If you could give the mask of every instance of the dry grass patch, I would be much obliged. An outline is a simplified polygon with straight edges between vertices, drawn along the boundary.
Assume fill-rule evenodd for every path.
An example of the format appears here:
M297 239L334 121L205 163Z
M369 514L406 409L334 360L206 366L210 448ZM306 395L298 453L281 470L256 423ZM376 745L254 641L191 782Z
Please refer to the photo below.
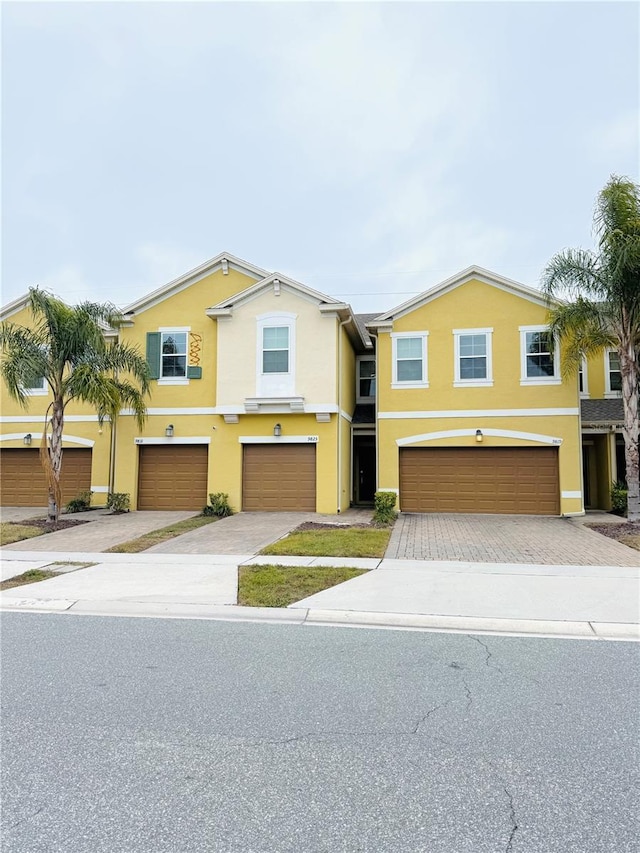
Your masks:
M640 535L629 535L621 537L618 541L636 550L640 551Z
M6 545L21 541L42 535L46 532L42 527L26 524L7 522L0 523L0 545Z
M9 579L0 583L0 591L2 591L28 584L34 583L52 578L58 576L56 572L48 571L41 569L33 569L15 577Z
M337 528L294 531L282 539L268 546L260 552L264 555L325 556L330 557L383 558L390 536L390 529L384 529L368 527Z
M188 532L217 521L217 517L196 516L148 533L138 538L110 547L105 553L138 553L144 551L153 546L169 540Z
M256 566L243 566L239 568L238 587L238 604L256 607L285 607L304 598L363 574L365 570L350 568L304 567L291 567L272 564Z
M596 532L613 539L627 546L640 551L640 522L632 522L627 521L620 523L592 524L585 525Z

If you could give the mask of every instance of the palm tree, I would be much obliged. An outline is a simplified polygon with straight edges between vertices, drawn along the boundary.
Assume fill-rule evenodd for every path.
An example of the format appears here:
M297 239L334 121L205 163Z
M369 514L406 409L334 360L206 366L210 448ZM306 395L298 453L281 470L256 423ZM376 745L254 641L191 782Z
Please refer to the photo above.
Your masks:
M52 295L38 288L30 288L29 305L35 322L30 328L7 322L0 324L0 348L3 355L0 371L11 397L27 408L29 399L25 389L42 377L49 387L52 397L46 413L40 455L48 486L48 520L55 524L59 516L61 500L60 478L63 458L62 446L65 410L72 401L86 402L95 408L100 424L108 417L113 421L122 407L131 408L141 428L146 416L145 396L149 389L149 373L147 363L136 348L117 342L107 342L103 333L108 328L117 329L123 317L114 305L85 302L76 306L69 306Z
M567 375L577 372L583 356L593 355L610 347L618 352L621 370L625 452L628 490L628 520L640 520L638 389L640 374L640 187L629 179L613 175L599 194L594 215L594 232L597 238L597 251L567 249L555 255L542 272L542 287L550 302L550 331L563 343L562 372Z

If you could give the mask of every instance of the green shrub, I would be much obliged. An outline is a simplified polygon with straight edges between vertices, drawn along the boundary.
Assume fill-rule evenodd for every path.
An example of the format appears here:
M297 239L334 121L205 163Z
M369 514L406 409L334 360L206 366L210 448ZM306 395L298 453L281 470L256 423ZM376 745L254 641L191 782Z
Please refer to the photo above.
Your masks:
M612 484L611 492L612 512L619 515L626 515L627 509L627 496L628 492L625 482L619 481Z
M70 501L66 505L66 512L73 513L87 511L90 507L92 491L88 490L80 492L78 496Z
M107 500L107 508L109 509L114 513L120 513L129 512L130 508L130 493L109 493Z
M230 505L228 499L228 494L224 493L209 493L209 504L203 508L202 514L206 516L227 517L233 515L233 510Z
M387 525L392 523L397 517L397 513L395 509L396 501L396 493L388 491L376 491L374 499L374 510L373 519L374 523Z

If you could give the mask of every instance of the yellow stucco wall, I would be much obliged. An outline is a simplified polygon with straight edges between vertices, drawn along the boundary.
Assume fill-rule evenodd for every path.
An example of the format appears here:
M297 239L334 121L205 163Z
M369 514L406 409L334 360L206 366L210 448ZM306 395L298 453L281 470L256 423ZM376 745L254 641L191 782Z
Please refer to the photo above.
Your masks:
M295 315L295 360L292 366L295 372L295 383L290 396L304 396L306 405L335 403L337 399L336 378L337 363L336 334L337 318L322 316L317 305L283 287L279 288L278 296L271 287L250 301L233 308L232 317L218 320L217 406L242 405L245 399L259 396L260 390L257 386L258 334L256 318L264 314L285 313Z
M550 437L559 447L561 510L563 514L582 512L582 497L561 496L565 493L582 493L578 390L574 379L560 384L521 385L521 351L520 326L543 325L547 319L546 308L514 294L479 281L471 281L448 292L393 322L393 332L428 332L428 388L392 389L392 341L390 332L379 333L378 342L378 411L381 418L378 425L378 488L399 489L397 439L464 429L472 431L472 435L440 438L433 441L417 440L411 446L470 446L475 444L475 429L510 431ZM493 387L455 387L455 350L453 330L492 328ZM485 436L484 446L530 446L537 441L523 437ZM429 413L429 417L401 417L405 413ZM534 412L542 409L560 410L556 413Z
M121 340L136 346L143 355L146 351L146 333L157 331L161 328L189 327L192 332L202 336L200 353L201 379L191 380L188 385L164 385L153 380L152 399L149 405L155 407L174 407L215 406L217 373L216 360L218 330L216 321L205 315L206 309L255 284L255 279L230 268L227 275L220 270L206 276L188 287L133 316L133 325L121 329Z
M316 452L317 485L316 496L318 513L333 513L337 512L337 415L332 415L329 423L318 423L314 414L288 414L266 415L241 415L238 424L226 424L220 415L188 415L172 416L175 444L187 437L200 437L209 443L209 468L207 492L226 492L234 510L239 511L242 505L242 445L239 437L257 437L272 440L274 423L279 422L282 427L282 434L288 438L299 435L302 443L307 443L307 437L317 435ZM134 508L137 502L138 458L137 438L156 438L164 441L167 416L149 416L144 429L140 432L131 416L120 417L117 429L118 442L116 476L116 491L129 492Z

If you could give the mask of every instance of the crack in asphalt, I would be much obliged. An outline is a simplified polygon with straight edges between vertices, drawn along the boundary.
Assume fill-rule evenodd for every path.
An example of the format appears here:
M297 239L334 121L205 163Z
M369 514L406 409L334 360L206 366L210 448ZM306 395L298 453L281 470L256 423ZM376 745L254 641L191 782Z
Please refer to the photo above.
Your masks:
M485 658L485 666L495 669L502 674L504 674L501 668L496 664L492 661L493 655L489 649L487 644L476 636L474 635L467 635L469 639L470 639L476 642L484 649L486 657Z
M504 786L504 791L508 798L509 803L510 817L512 823L512 827L505 850L505 853L510 853L513 849L513 842L518 829L518 823L512 794L506 786Z
M443 703L435 706L428 711L423 715L417 719L411 732L413 734L417 734L420 727L430 716L438 710L443 707Z
M8 827L8 830L11 830L31 820L36 817L45 810L46 806L42 806L31 814L25 816L14 823Z
M466 708L467 712L470 709L473 702L473 698L471 690L467 681L463 676L462 680L467 699L467 704Z

